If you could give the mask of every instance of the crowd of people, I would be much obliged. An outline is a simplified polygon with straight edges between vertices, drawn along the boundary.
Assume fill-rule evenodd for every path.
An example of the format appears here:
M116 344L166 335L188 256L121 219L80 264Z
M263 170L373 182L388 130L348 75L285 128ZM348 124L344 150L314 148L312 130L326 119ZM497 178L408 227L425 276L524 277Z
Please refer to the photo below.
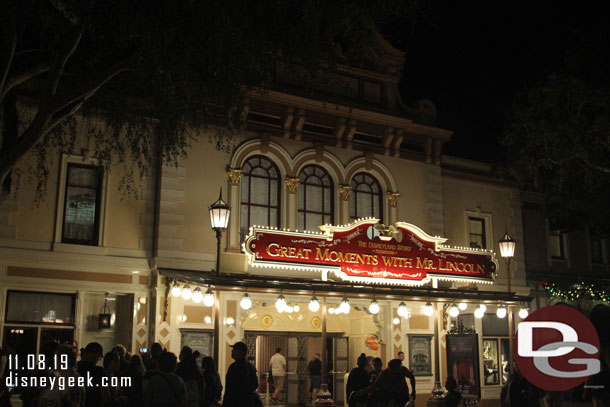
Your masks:
M383 362L381 358L368 357L363 353L357 358L357 367L351 370L349 374L346 389L349 407L402 407L410 401L415 400L416 395L414 374L403 364L404 352L399 352L396 358L389 361L386 369L383 369ZM410 389L406 381L410 381Z

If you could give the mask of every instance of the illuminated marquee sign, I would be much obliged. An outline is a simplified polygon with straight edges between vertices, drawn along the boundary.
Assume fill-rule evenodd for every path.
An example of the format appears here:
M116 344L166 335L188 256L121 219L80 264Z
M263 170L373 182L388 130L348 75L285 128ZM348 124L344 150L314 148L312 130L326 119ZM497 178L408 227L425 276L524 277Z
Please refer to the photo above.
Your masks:
M244 243L244 249L252 266L308 270L330 272L347 281L370 283L423 284L431 279L468 281L493 283L497 267L494 252L479 249L450 247L443 245L447 239L428 235L418 227L404 222L398 222L388 227L378 224L378 219L366 218L344 226L321 225L322 232L297 232L261 227L252 227Z

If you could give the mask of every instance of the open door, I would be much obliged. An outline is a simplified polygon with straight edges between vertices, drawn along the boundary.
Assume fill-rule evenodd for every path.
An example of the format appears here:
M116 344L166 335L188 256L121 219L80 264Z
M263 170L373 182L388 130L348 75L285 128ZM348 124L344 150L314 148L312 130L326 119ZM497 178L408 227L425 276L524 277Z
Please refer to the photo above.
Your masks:
M333 337L333 378L333 386L334 390L333 395L336 404L343 404L345 397L344 393L345 391L345 374L348 373L349 365L349 338L345 337Z

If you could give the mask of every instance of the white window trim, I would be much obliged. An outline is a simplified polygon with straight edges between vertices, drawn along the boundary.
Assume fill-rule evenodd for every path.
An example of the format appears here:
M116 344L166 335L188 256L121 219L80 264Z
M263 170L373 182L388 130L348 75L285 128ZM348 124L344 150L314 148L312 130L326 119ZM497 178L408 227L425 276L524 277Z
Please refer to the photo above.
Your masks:
M469 225L469 218L472 217L484 219L486 250L494 250L494 244L492 222L492 213L481 212L480 210L472 211L474 210L466 210L464 222L465 226L465 234L464 236L465 246L469 247L470 236Z
M62 243L62 235L64 211L65 199L65 191L67 180L67 168L69 163L92 165L99 165L98 159L81 155L74 155L62 154L60 166L60 173L58 187L56 214L56 219L53 246L53 250L58 251L78 252L80 253L95 254L99 251L98 247L105 247L105 232L104 234L106 220L107 190L108 183L107 174L103 174L102 181L100 202L99 215L98 244L94 246Z

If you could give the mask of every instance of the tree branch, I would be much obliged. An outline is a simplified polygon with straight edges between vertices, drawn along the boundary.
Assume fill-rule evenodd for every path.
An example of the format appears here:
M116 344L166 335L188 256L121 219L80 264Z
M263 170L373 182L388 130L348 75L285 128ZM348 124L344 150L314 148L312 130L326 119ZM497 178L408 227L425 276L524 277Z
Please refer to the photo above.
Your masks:
M50 95L55 95L65 68L65 66L70 58L74 53L78 47L83 35L84 31L84 27L80 27L79 31L73 40L70 46L67 50L65 54L55 62L54 66L51 71L50 82Z
M10 90L16 86L45 72L49 71L50 67L48 61L44 61L31 66L21 70L19 73L11 75L6 81L4 86L0 94L0 100L2 100Z
M17 40L17 37L14 32L11 32L10 44L7 48L7 56L6 61L2 70L2 76L0 79L0 95L3 97L0 97L0 102L5 94L5 84L7 80L15 53Z

